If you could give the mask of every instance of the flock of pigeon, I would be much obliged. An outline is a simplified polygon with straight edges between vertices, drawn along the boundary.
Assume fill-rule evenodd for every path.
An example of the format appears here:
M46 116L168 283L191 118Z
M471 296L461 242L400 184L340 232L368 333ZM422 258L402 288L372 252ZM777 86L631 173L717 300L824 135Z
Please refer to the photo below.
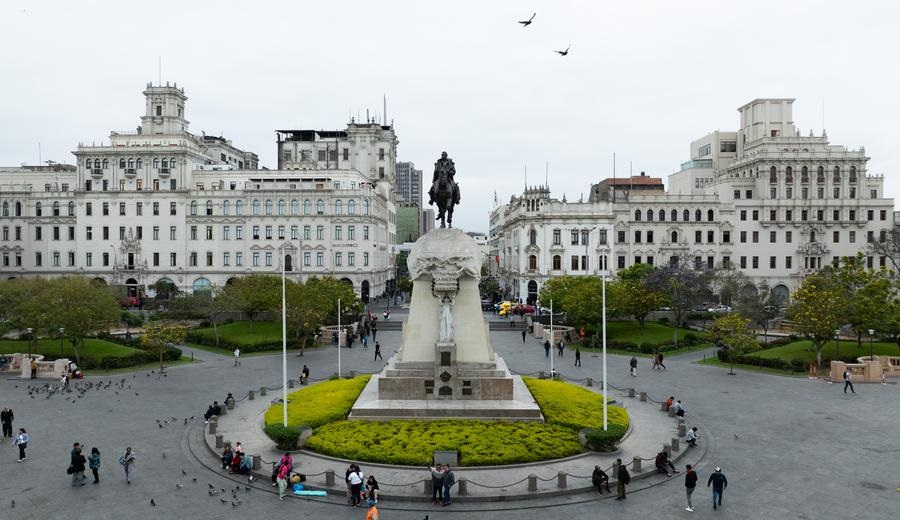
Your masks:
M536 13L532 13L534 14L527 20L517 22L522 25L523 28L527 27L532 24L536 16ZM558 50L554 51L561 56L567 56L571 47L570 43L569 46L563 51Z

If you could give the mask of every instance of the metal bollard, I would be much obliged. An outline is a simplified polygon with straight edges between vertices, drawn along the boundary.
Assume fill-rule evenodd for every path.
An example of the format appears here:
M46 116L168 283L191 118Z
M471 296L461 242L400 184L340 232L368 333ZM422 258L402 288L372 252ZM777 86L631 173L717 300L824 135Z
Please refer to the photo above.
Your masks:
M628 397L632 398L635 397L635 389L633 388L629 388L628 391Z
M679 442L679 438L672 438L671 443L671 451L676 452L680 450Z
M427 479L424 479L424 494L427 495L431 495L433 491L433 480L429 478L425 478Z
M686 434L686 426L683 420L679 420L678 427L678 433L679 437L684 437Z
M667 457L671 457L672 453L672 450L670 446L668 445L664 445L663 447L663 451L664 451Z
M351 370L349 373L349 378L352 379L356 377L357 373L357 371L355 370Z
M559 472L558 473L558 488L566 488L567 486L567 473L561 471Z
M254 390L250 390L248 393L248 399L251 400L255 400L255 392Z
M267 395L267 388L265 387L260 387L259 394L261 397Z
M223 448L224 444L224 440L223 434L216 434L215 437L215 447L218 448Z
M669 418L670 417L675 417L675 409L673 408L668 408L667 410Z
M208 433L211 434L215 434L217 430L217 423L213 421L212 421L208 423Z
M327 487L331 487L335 485L335 474L333 470L326 470L325 475L325 483Z
M642 402L646 402L647 400L647 393L645 392L640 392L640 401Z
M261 469L261 460L260 455L256 454L252 456L252 468L253 470L257 470Z
M528 477L528 491L534 492L537 491L537 476L534 474L530 474Z
M235 405L234 401L230 399L226 401L226 408L229 410L233 409Z
M225 407L221 407L219 415L222 416L227 415L228 406L226 405Z
M543 371L539 371L539 379L545 379L545 372Z
M588 377L587 379L586 386L588 387L592 387L593 385L593 378Z
M633 456L633 472L636 473L641 473L642 470L641 465L641 458L637 456Z
M288 382L288 388L294 388L295 383L293 379L289 379Z
M467 495L467 480L464 478L460 478L457 482L458 487L457 491L457 495Z
M662 402L660 407L661 411L665 412L669 410L669 407L666 402Z

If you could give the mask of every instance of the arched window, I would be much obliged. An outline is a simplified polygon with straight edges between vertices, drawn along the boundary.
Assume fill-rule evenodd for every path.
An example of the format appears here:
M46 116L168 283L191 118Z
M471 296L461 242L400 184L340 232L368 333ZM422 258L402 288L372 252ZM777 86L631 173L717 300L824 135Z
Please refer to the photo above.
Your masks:
M9 203L5 200L2 204L2 216L5 217L9 217Z
M662 209L661 208L658 212L658 220L661 222L665 221L665 211Z
M785 179L787 184L793 183L793 171L791 166L787 166L785 169Z
M104 169L108 169L109 167L109 160L105 158L104 158L102 162L102 168Z
M119 163L119 168L121 169L125 169L126 167L126 162L125 158L120 158Z
M198 205L196 201L191 201L190 206L190 215L197 215L197 213Z
M536 270L537 268L537 259L536 255L529 255L529 267L528 265L529 270Z
M68 216L75 216L75 203L72 201L70 201L67 206L67 212ZM18 212L18 207L17 210Z
M244 204L242 200L237 200L235 203L235 215L242 215L243 213L243 208Z
M272 215L273 209L273 204L272 200L266 200L265 203L265 214L268 215Z
M841 179L841 170L839 166L835 166L833 170L833 183L840 183Z
M206 203L206 215L209 216L213 215L213 202L209 199Z
M230 201L228 200L224 200L222 205L223 209L223 214L225 215L229 215L230 211Z
M175 157L171 157L169 163L169 164L171 168L175 168L176 166L176 159Z
M35 216L42 216L42 207L41 202L36 202L35 207Z
M300 205L299 207L299 202L296 198L291 201L291 214L294 215L299 215L299 211Z
M15 216L20 217L18 216L22 216L22 205L20 201L16 201L15 204Z
M363 201L363 214L365 215L369 215L370 209L370 203L368 199L367 199Z
M286 204L285 200L281 199L279 199L277 205L277 214L280 215L284 215L286 210Z
M555 270L561 270L561 256L559 255L554 255L552 261L552 269Z
M654 216L653 211L648 209L646 212L646 219L649 223L650 222L654 220Z
M714 221L714 211L711 209L710 208L707 212L707 221L711 222Z
M347 207L347 211L349 215L355 215L356 213L356 203L354 199L352 199L348 201Z
M159 158L154 158L152 162L152 166L154 169L158 169L160 166L160 162Z
M334 201L334 212L337 216L338 215L342 214L343 210L343 205L342 201L339 199Z
M85 168L89 170L92 169L92 161L91 159L87 159L85 162Z
M686 222L688 222L690 219L690 214L689 210L685 209L684 211L683 209L683 215L682 220Z
M849 177L849 182L853 183L857 182L857 170L855 166L851 166L850 168Z
M529 231L529 241L530 245L537 245L537 231L533 229Z
M58 201L54 201L52 207L53 216L59 216L60 214L60 205Z
M635 210L634 216L634 220L638 222L641 221L641 211L639 210Z
M809 182L808 171L808 167L804 165L801 169L801 183L807 183Z
M127 162L128 167L129 169L133 169L134 167L134 160L133 158L129 158Z
M143 165L143 162L141 158L138 158L136 161L136 168L138 169L142 169Z
M211 290L212 286L211 282L207 279L202 277L195 280L192 287L194 292L202 292Z
M164 168L168 168L168 160L164 158L162 160L161 167Z
M251 211L252 215L259 215L260 213L261 205L259 201L260 200L253 200L252 203Z
M677 221L677 210L673 209L671 211L671 221L673 221L673 222Z
M702 219L702 214L701 210L697 209L695 212L695 220L696 222L700 222Z
M671 234L671 243L675 244L676 243L678 242L678 234L676 231L672 231Z
M303 203L303 214L308 216L311 212L311 202L309 199L305 199Z
M820 166L817 169L817 183L824 183L825 181L824 171L824 167Z
M325 204L323 200L322 199L318 199L316 203L316 214L321 215L325 214Z
M777 182L777 170L775 166L771 166L770 169L769 176L770 174L770 184L776 184Z

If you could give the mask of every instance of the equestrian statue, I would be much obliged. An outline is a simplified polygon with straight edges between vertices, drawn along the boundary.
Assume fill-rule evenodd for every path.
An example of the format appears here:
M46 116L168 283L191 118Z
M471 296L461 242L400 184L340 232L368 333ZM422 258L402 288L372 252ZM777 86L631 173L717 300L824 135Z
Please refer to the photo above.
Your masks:
M452 159L449 159L446 152L442 152L441 156L435 164L432 185L429 191L429 205L433 205L437 201L438 209L438 214L436 219L441 221L441 228L452 227L452 217L455 205L458 205L460 201L459 189L457 184L454 179L455 175L455 166Z

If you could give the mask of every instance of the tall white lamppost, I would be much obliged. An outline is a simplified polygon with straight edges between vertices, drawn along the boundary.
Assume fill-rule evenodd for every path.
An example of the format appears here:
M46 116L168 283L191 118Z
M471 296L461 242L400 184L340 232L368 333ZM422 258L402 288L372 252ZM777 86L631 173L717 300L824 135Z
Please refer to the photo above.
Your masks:
M611 246L607 255L601 266L602 292L602 376L603 384L602 388L603 398L603 428L606 432L608 428L608 415L607 408L608 404L607 393L607 359L606 294L606 283L609 270L608 264L611 256L613 256L613 250ZM606 243L610 244L612 240L612 234L615 229L611 227L607 229Z
M550 360L550 376L553 380L554 372L554 365L553 361L554 357L554 353L552 351L554 347L553 322L553 301L551 298L550 305L550 329L549 327L550 334L550 338L549 340L551 348L548 352Z
M281 274L282 282L282 329L283 351L282 367L283 391L283 426L287 427L288 414L287 383L287 367L286 316L286 294L285 271L285 256L286 244L282 244L282 253L281 264L282 270Z
M338 342L337 346L338 352L338 370L337 374L338 376L338 380L340 380L341 374L341 337L342 333L341 326L341 301L339 298L337 301L338 325L338 330L337 334Z

